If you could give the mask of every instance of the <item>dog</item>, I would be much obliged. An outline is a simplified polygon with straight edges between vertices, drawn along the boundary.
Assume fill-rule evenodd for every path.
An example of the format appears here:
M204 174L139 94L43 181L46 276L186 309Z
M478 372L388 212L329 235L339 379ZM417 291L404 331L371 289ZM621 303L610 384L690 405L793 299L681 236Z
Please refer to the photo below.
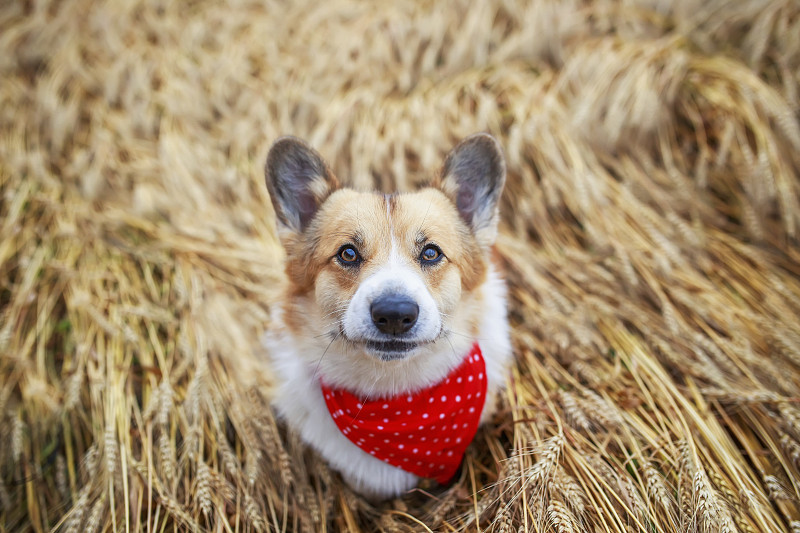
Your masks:
M292 137L279 138L270 149L265 166L266 183L277 219L278 234L286 252L287 287L274 311L264 341L279 383L272 403L281 419L309 445L316 449L353 489L374 500L395 497L415 487L421 478L432 478L445 485L455 475L479 424L487 420L495 410L496 397L504 385L512 352L506 306L506 289L494 250L499 216L498 203L507 176L500 144L489 134L475 134L463 140L447 155L440 173L425 187L411 193L382 194L343 187L319 154L302 140Z

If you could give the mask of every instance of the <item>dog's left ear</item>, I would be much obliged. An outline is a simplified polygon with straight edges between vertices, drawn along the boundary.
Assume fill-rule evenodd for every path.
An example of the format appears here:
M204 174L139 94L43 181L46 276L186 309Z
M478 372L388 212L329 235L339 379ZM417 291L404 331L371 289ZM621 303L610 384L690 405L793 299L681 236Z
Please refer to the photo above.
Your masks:
M437 185L455 204L462 218L472 230L482 245L489 246L495 242L499 215L497 205L505 183L506 171L503 154L498 142L490 134L480 133L469 136L452 149L445 160Z

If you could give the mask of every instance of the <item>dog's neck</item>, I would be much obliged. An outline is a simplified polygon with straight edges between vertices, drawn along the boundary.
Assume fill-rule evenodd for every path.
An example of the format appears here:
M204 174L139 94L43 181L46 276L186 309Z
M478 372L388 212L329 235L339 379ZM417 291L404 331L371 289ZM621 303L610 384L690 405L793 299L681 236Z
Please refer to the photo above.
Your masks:
M478 343L475 343L458 366L439 382L416 393L400 394L392 397L367 399L344 390L329 387L322 383L321 388L328 411L342 434L358 447L377 458L403 470L422 477L434 478L440 483L447 483L456 472L467 447L472 440L478 427L486 399L487 379L485 362Z
M452 335L420 348L411 358L388 361L383 361L352 346L342 343L335 347L331 345L326 354L317 363L310 363L309 370L332 387L341 388L365 397L389 397L418 391L441 381L461 362L476 340L465 337Z

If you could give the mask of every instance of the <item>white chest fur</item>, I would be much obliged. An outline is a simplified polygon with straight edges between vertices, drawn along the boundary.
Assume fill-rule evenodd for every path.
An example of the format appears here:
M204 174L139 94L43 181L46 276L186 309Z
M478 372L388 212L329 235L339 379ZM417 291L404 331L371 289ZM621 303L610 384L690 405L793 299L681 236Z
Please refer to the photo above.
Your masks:
M320 373L324 366L319 364L320 357L333 358L345 356L329 352L323 355L328 347L329 340L316 338L312 335L300 339L283 324L282 311L277 308L271 326L264 339L279 385L272 402L281 418L336 469L354 489L366 495L379 498L392 497L413 488L419 480L416 476L375 458L352 443L341 433L328 412L319 384ZM464 354L476 339L479 343L485 359L488 382L488 392L481 422L488 419L494 411L494 401L497 393L504 385L508 365L511 358L511 350L506 310L506 285L492 268L482 288L482 317L479 337L475 339L464 339L454 344L445 339L439 341L439 349L451 352L456 345ZM390 370L408 375L426 375L425 362L411 360L406 368L396 365Z

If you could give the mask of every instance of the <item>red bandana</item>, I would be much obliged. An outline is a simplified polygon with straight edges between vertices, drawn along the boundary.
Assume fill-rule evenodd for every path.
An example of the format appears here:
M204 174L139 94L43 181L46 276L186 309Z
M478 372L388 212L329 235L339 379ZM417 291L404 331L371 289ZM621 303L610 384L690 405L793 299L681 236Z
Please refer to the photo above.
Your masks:
M385 462L421 477L432 478L443 484L449 481L457 471L467 447L477 431L484 402L487 386L485 363L479 347L476 342L459 367L454 370L442 381L415 394L363 400L348 391L321 386L329 412L340 430L348 439L365 451Z

